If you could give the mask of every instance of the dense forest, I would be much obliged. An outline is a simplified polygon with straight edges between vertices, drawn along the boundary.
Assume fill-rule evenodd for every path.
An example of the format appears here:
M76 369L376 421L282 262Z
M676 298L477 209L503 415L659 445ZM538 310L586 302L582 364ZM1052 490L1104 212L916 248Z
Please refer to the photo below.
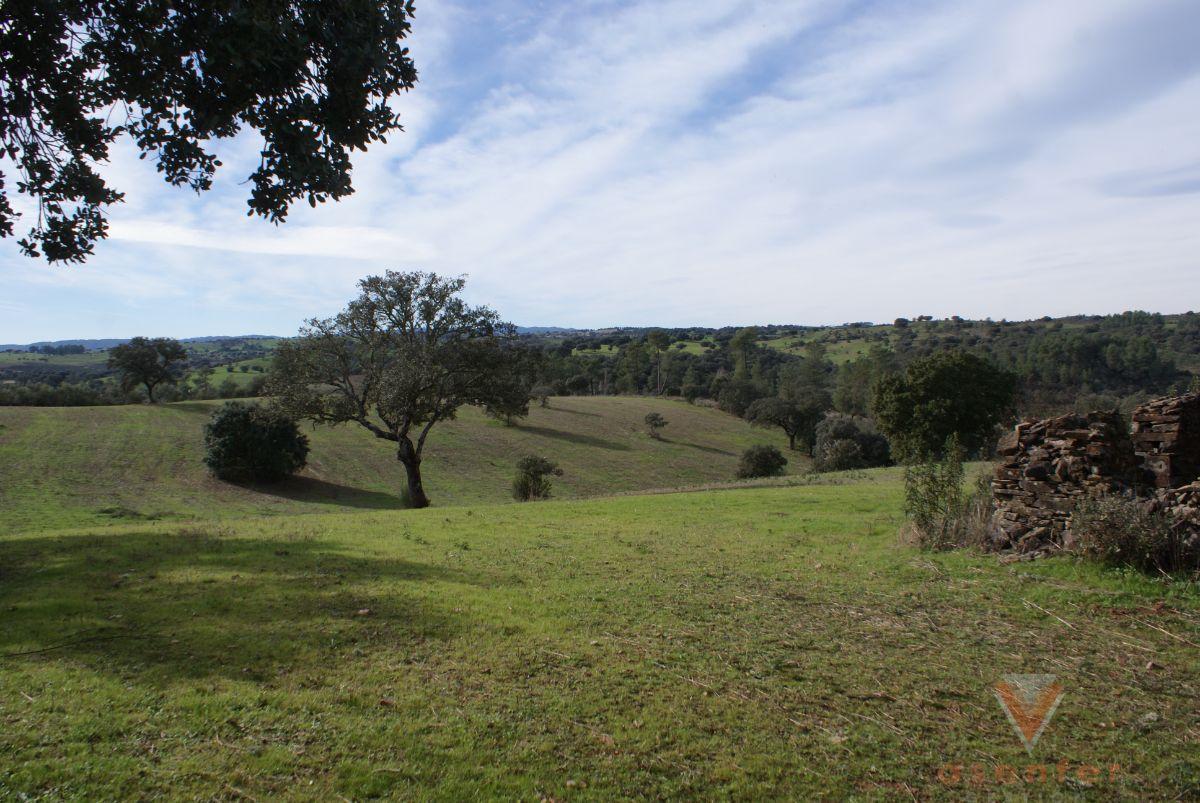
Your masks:
M1129 407L1148 396L1189 386L1200 365L1200 315L1191 312L1173 316L1131 311L1120 315L1045 319L1029 322L900 319L889 325L855 324L822 328L776 326L741 329L618 330L575 334L544 344L543 380L553 383L560 393L655 393L711 400L740 415L755 399L817 387L830 393L835 410L862 415L870 411L872 385L882 375L900 370L912 360L942 351L959 350L976 354L1018 375L1020 413L1038 414L1080 407Z

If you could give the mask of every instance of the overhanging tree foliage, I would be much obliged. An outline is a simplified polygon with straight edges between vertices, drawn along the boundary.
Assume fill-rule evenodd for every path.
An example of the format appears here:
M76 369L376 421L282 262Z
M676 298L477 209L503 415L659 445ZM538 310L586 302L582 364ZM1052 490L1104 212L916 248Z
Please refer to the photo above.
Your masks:
M322 424L357 423L379 438L397 443L397 457L406 469L409 501L416 508L430 504L422 483L421 463L427 436L438 422L453 419L461 405L505 406L513 396L513 375L520 373L521 357L514 328L488 307L470 307L458 296L466 283L460 278L442 278L433 273L388 271L385 275L368 277L359 283L360 295L334 318L309 320L297 339L280 344L267 390L286 413Z
M352 193L350 154L401 128L388 100L415 85L417 73L403 41L411 32L412 0L242 0L236 3L195 0L6 0L0 4L0 149L18 169L17 190L37 203L37 221L20 243L24 253L54 262L82 262L107 231L105 208L123 198L97 170L117 137L128 135L144 157L152 157L167 183L207 191L220 162L211 144L248 128L262 135L261 161L250 177L249 212L281 223L293 201L304 198L311 204ZM16 214L0 174L0 236L12 236Z

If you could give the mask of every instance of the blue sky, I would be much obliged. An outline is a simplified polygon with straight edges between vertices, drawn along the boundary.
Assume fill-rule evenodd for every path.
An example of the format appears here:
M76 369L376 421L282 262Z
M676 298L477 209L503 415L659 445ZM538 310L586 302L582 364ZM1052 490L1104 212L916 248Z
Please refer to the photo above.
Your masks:
M245 216L245 184L258 146L248 134L225 144L217 187L203 196L167 187L127 144L116 149L108 172L128 200L113 211L111 237L85 266L53 267L20 256L12 240L0 241L0 342L137 335L290 334L307 317L333 314L352 296L357 278L392 267L469 275L468 294L519 324L581 326L845 322L919 315L1018 318L1142 309L1177 313L1200 305L1200 5L1193 0L1025 0L742 2L735 0L426 3L419 3L412 41L421 83L395 104L408 130L355 161L356 196L312 210L302 204L282 228Z

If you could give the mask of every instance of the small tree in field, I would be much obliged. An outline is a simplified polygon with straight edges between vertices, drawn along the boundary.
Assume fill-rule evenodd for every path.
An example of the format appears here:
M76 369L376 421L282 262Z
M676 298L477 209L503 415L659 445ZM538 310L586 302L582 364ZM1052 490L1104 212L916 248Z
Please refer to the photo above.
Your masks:
M442 278L432 273L388 271L385 275L368 277L359 283L360 293L337 317L309 320L296 339L282 343L276 353L274 370L266 391L292 416L326 424L356 423L378 438L396 443L397 457L406 470L408 499L413 507L429 506L421 475L423 451L428 434L437 423L455 418L458 408L467 403L507 410L512 399L513 377L521 372L515 329L487 307L469 307L459 296L466 282L461 278Z
M824 414L821 406L794 400L773 397L755 400L746 410L745 419L753 425L768 428L779 428L787 435L790 449L795 450L797 438L802 437L806 444L811 444L812 434Z
M549 407L549 397L555 394L555 389L547 385L538 385L531 388L530 393L531 397L537 400L540 407L545 408Z
M668 425L669 422L660 414L656 412L652 412L645 415L644 422L647 428L647 434L656 440L661 439L661 429Z
M513 497L519 501L528 501L532 499L544 499L550 497L551 482L549 476L562 476L562 469L555 463L545 458L537 456L528 456L518 461L517 472L513 485Z
M154 338L134 337L129 342L114 347L109 351L108 367L119 372L122 391L128 392L139 386L145 387L150 404L155 402L154 390L162 384L177 384L182 374L182 364L187 358L186 349L177 341L170 338Z

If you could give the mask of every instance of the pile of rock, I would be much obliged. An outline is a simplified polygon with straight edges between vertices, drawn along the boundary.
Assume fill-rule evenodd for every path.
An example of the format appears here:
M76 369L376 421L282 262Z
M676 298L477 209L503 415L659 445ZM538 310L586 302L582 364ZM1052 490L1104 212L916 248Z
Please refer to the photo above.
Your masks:
M1157 488L1174 488L1190 482L1200 476L1200 392L1157 399L1136 408L1132 415L1132 438L1135 450L1145 473L1143 482Z
M1066 415L1051 419L1023 422L1001 440L998 449L1000 460L993 479L995 511L992 519L991 538L995 549L1036 553L1071 545L1069 526L1072 512L1082 497L1120 491L1130 487L1136 473L1136 457L1124 423L1116 411Z

